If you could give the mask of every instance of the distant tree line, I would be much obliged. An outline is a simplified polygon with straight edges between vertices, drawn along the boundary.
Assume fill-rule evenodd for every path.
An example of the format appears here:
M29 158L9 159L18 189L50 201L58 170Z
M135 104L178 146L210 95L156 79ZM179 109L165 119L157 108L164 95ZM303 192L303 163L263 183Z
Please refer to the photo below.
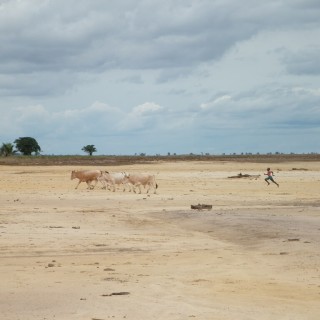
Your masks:
M2 143L2 146L0 148L0 156L8 157L13 155L20 154L28 156L33 155L31 154L39 155L42 150L35 138L29 137L21 137L17 139L12 143ZM87 145L83 146L81 150L91 156L97 151L95 145ZM229 153L233 156L263 155L258 152L257 153L247 152L235 153ZM266 153L265 155L282 155L286 153L284 153L277 151L273 153L271 152ZM143 157L148 155L143 152L139 153L135 153L135 156L139 156ZM201 152L200 156L210 156L210 154L208 153ZM177 156L177 154L168 152L166 156ZM189 156L195 156L198 154L190 153L189 152ZM226 157L227 153L222 153L221 155ZM310 154L318 154L318 152L311 152ZM291 152L290 154L293 155L297 153ZM156 154L156 156L160 156L160 154ZM186 156L186 154L183 155Z
M0 148L0 155L6 157L18 154L19 153L26 156L29 156L33 154L35 155L39 155L42 150L36 139L35 139L31 137L21 137L17 139L12 143L2 143L2 145ZM87 145L80 149L92 157L93 152L97 152L97 150L94 145Z

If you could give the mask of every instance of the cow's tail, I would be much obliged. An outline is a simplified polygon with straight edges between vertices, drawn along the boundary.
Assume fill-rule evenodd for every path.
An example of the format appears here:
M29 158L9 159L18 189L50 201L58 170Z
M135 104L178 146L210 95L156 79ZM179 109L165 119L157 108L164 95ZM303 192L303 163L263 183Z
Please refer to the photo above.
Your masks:
M156 183L155 176L153 176L153 180L155 184L155 189L159 188L158 187L158 184Z

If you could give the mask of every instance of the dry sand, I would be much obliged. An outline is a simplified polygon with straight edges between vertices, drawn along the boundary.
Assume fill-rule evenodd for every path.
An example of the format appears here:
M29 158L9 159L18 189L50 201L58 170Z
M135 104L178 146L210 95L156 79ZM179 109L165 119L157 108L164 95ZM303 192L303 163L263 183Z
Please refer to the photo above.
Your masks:
M240 173L263 174L268 164L225 162L189 162L167 163L158 162L153 164L98 168L113 171L142 172L155 173L159 185L158 194L135 194L118 190L114 193L103 189L87 190L83 183L75 190L76 180L70 181L70 171L81 167L0 166L0 241L1 263L0 320L63 319L67 320L146 319L255 320L259 319L320 320L320 162L271 164L281 188L274 185L267 186L262 177L255 179L229 179L228 177ZM190 204L213 204L212 210L194 211Z

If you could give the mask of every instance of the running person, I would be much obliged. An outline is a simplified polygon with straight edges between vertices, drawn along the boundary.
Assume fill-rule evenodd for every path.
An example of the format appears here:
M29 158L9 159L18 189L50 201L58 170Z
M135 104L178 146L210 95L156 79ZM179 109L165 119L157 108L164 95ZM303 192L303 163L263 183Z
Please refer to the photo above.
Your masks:
M275 180L274 182L273 175L273 171L269 168L267 168L267 173L265 173L263 174L268 176L265 178L265 182L266 181L269 186L270 184L268 180L272 181L274 183L279 187L279 185Z

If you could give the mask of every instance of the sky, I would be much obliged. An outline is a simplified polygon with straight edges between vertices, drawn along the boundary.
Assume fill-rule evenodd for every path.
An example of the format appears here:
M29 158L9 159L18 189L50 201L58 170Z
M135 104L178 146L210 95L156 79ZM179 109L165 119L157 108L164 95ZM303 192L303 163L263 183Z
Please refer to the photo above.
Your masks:
M138 0L0 0L0 143L12 143L20 137L34 137L45 155L60 155L85 154L81 149L87 145L94 145L98 151L93 155L131 155L144 153L148 155L186 154L275 153L303 153L320 152L320 0L314 0Z

